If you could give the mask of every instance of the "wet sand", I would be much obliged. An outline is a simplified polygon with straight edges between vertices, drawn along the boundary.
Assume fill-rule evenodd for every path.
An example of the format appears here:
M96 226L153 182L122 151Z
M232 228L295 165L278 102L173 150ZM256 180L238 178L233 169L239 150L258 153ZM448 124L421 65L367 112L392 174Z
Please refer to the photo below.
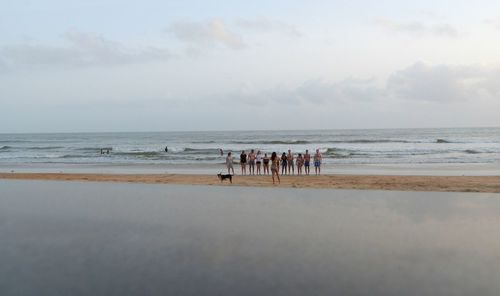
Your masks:
M460 193L300 189L215 186L199 186L81 182L0 180L0 295L253 295L384 295L498 295L500 272L499 266L500 194L488 193Z
M234 176L232 185L227 180L221 183L215 175L187 174L118 174L64 173L0 173L0 179L50 180L67 181L123 182L132 183L161 184L206 185L235 186L269 187L269 186L282 187L307 188L350 189L377 190L418 191L465 192L479 192L500 193L500 176L413 176L361 175L281 176L281 183L274 185L270 176Z

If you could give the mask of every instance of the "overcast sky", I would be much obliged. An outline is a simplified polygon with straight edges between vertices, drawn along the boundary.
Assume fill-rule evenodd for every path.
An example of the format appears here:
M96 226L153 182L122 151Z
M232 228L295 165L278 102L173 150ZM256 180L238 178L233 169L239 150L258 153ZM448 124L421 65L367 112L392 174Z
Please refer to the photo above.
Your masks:
M355 1L188 1L59 0L0 0L0 132L147 131L287 129L374 128L500 126L500 1Z

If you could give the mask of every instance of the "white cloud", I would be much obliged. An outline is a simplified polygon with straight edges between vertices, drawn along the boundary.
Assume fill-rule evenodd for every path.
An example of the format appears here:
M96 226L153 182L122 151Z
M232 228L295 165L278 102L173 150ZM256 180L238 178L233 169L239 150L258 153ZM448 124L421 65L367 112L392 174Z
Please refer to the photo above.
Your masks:
M407 101L430 102L445 104L460 102L466 102L474 100L500 100L500 67L494 68L479 66L440 65L430 65L422 62L418 62L408 67L394 72L388 78L385 85L379 86L374 79L356 79L352 78L339 81L330 82L320 79L308 80L298 85L289 87L281 86L258 90L250 85L245 85L239 89L228 94L215 96L229 102L251 105L256 104L298 105L305 104L321 105L326 107L332 104L356 104L388 101L388 99L402 102Z
M59 47L36 44L26 44L5 46L0 48L0 59L4 60L6 64L12 67L25 66L78 66L101 65L112 65L149 62L153 61L170 59L171 55L166 49L150 47L135 50L128 48L121 44L107 39L101 36L85 33L75 30L71 30L64 35L64 39L68 45Z
M336 82L329 82L318 79L306 81L299 85L292 87L279 86L262 90L257 90L250 88L246 85L238 90L225 95L218 96L229 102L238 102L251 105L272 104L282 105L281 104L291 105L310 104L319 105L335 103L349 103L363 101L372 101L378 99L383 95L383 91L376 86L373 79L348 79Z
M391 75L387 82L387 92L397 98L425 101L444 102L462 101L483 98L498 99L500 92L500 69L481 66L432 65L419 62L405 69L396 72Z
M497 29L500 29L500 18L491 18L493 19L488 19L484 20L484 24L485 23L489 25L493 26Z
M176 22L167 29L168 32L172 32L180 41L187 43L191 46L204 48L209 47L214 47L220 45L237 50L245 48L249 46L243 41L242 37L228 29L224 22L217 19L206 22Z
M378 19L373 21L374 24L388 31L393 32L407 34L411 36L418 37L433 36L442 37L455 38L459 37L459 33L457 29L449 24L441 23L427 24L422 22L416 21L403 23L387 19Z

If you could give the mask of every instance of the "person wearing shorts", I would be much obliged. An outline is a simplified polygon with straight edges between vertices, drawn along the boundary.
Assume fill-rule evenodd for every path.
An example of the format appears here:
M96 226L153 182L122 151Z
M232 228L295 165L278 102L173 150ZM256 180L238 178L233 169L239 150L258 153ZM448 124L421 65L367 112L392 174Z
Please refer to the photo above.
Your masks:
M287 173L287 157L285 152L283 152L281 158L282 175L286 175Z
M310 169L310 163L311 157L307 149L304 156L304 170L306 175L309 175Z
M233 175L234 175L233 160L232 155L231 157L231 152L229 152L226 158L226 165L228 170L228 174L231 174L231 170Z
M260 149L259 151L257 151L256 157L256 161L257 175L261 175L261 171L262 157Z
M252 149L248 156L249 174L250 175L254 175L255 173L255 164L256 156L254 150Z
M314 161L315 171L316 175L319 175L321 171L321 166L322 156L318 149L316 149L316 152L314 156Z

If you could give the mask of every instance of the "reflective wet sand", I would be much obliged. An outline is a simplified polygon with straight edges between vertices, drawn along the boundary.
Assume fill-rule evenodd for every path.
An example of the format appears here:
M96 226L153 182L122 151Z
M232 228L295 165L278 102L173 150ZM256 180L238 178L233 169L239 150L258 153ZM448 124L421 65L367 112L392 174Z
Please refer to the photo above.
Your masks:
M0 180L0 295L421 295L498 295L500 291L500 215L500 194L362 191L193 186Z

